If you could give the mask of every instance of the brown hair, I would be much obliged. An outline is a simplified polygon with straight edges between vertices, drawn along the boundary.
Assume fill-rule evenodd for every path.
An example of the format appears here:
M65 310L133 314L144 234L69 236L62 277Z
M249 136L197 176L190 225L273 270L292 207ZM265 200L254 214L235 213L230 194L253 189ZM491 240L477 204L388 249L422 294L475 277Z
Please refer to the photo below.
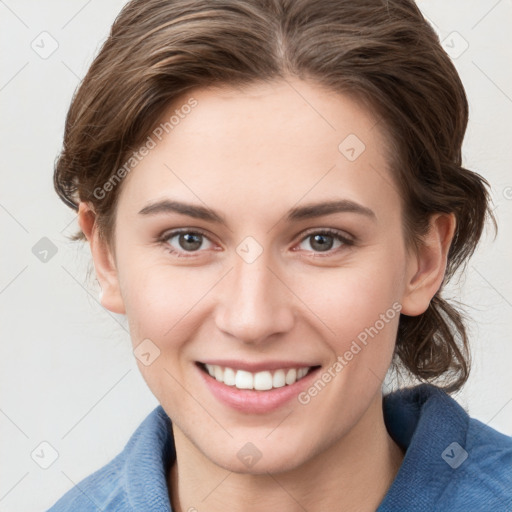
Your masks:
M454 212L458 224L449 252L444 285L475 251L488 215L497 224L489 205L488 182L476 173L462 167L461 148L468 120L468 105L465 92L455 68L436 35L412 0L143 0L133 0L124 7L111 28L111 32L75 94L66 119L63 149L55 164L54 186L61 199L75 210L79 200L92 204L102 237L111 242L120 185L98 198L96 191L108 181L151 132L166 107L179 96L193 88L227 84L237 86L292 76L315 81L331 90L354 95L379 116L391 148L389 158L404 204L404 232L407 244L417 245L428 228L431 213ZM470 363L468 340L462 314L441 297L442 286L423 315L412 317L401 314L394 359L419 380L439 382L448 393L459 389L468 378ZM85 239L81 232L72 238Z

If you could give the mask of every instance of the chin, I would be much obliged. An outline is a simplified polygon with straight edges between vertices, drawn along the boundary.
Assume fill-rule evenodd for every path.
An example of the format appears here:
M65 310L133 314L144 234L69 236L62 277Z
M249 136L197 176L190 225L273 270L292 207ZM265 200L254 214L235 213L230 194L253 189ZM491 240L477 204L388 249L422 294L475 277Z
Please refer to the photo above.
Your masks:
M300 461L283 457L283 459L279 460L268 460L264 461L262 456L254 465L250 466L238 461L235 462L226 460L227 464L217 464L225 469L238 474L255 475L277 474L291 471L298 468Z
M213 463L224 469L238 474L261 475L270 473L277 474L294 470L307 461L307 453L300 454L300 446L293 446L289 445L285 447L273 446L269 444L265 447L260 446L262 443L248 441L241 444L240 448L230 448L217 454L205 454ZM233 457L227 457L227 453L234 453Z

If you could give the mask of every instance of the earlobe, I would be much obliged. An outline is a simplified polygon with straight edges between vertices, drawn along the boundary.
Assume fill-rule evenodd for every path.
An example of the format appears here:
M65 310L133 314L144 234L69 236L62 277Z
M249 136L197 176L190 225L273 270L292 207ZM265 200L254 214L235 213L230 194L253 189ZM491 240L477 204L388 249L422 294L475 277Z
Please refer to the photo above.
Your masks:
M80 202L78 214L78 222L90 245L93 260L97 279L101 288L100 299L102 306L112 312L120 314L125 314L125 308L120 289L118 275L113 255L108 243L100 236L96 219L96 215L91 206L84 202Z
M402 300L402 308L401 313L410 316L416 316L425 312L434 296L441 286L446 272L448 252L455 232L456 220L454 213L448 214L441 213L432 215L430 222L430 228L428 232L422 239L422 243L415 254L411 254L408 267L407 283Z

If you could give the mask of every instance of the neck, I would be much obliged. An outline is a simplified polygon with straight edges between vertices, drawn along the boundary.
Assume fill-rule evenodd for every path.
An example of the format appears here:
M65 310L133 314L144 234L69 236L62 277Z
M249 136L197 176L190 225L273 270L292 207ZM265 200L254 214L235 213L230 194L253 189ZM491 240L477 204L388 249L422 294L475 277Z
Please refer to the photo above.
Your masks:
M285 512L309 511L316 512L331 510L358 512L375 511L392 483L403 459L404 454L387 433L382 412L382 397L379 393L358 423L341 439L335 440L328 449L316 455L304 464L287 472L259 474L255 475L234 473L216 465L202 454L173 423L177 460L169 473L168 482L173 512L185 512L191 510L215 512L228 510L243 510L247 512L276 509Z

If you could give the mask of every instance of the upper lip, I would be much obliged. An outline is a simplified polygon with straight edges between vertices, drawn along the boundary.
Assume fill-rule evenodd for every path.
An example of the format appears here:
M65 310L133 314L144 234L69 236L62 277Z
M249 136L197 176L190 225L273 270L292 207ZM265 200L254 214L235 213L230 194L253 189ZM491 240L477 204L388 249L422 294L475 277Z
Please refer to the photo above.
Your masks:
M198 361L203 364L214 365L231 368L235 370L244 370L253 373L268 370L272 370L294 368L307 368L320 365L314 364L309 364L301 362L289 361L273 361L249 362L238 360L216 359L210 359L208 360Z

